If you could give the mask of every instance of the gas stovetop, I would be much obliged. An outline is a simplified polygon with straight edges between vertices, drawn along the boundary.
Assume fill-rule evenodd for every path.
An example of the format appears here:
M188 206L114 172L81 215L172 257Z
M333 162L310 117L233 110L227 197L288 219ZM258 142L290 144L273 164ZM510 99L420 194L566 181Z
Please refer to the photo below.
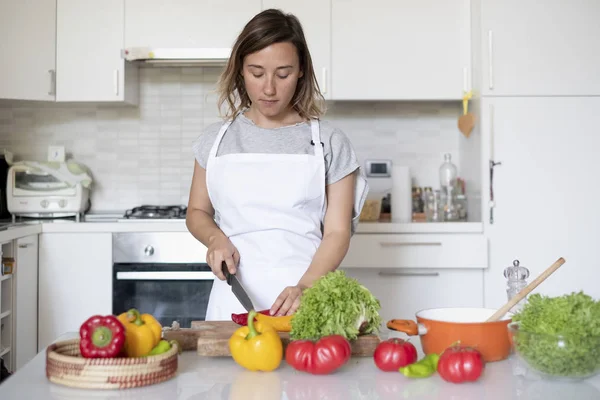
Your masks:
M160 221L169 220L180 220L185 219L187 207L183 206L166 206L142 205L126 211L122 219L129 220L162 220Z

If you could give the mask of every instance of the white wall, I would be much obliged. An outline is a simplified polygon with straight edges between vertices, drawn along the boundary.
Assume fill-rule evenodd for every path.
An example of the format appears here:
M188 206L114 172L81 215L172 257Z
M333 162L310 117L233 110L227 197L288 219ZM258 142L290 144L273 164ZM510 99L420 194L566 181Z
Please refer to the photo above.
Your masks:
M92 200L92 211L119 211L142 204L186 204L193 165L191 143L202 131L204 127L219 120L213 91L219 70L211 68L147 68L141 70L141 99L139 107L37 103L4 105L0 109L0 148L10 149L17 159L46 160L47 145L64 145L69 155L87 165L94 175L95 185ZM451 152L455 161L460 167L459 144L461 138L456 121L462 109L460 103L398 102L345 102L330 104L326 118L333 121L349 135L362 162L368 158L388 158L411 167L415 184L422 186L438 186L437 172L445 152Z

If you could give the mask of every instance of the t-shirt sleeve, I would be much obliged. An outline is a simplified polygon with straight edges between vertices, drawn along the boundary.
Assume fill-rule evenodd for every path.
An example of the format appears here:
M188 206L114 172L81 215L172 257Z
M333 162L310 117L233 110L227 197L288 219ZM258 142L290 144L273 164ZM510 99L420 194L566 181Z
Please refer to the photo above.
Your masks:
M326 178L326 185L328 185L336 182L353 172L360 166L356 155L352 145L349 139L344 132L339 129L334 128L329 139L329 149L326 149L325 156Z
M219 128L222 124L210 124L192 143L192 150L195 158L198 163L202 168L206 169L207 162L210 151L218 134Z

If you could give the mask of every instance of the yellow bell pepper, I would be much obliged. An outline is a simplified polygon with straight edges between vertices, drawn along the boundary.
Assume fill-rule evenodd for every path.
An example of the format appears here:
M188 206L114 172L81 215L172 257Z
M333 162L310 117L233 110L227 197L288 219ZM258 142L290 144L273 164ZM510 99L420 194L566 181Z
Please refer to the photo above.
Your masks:
M291 320L294 315L284 316L278 316L278 317L266 315L260 313L256 313L256 318L260 323L271 325L276 331L281 332L291 332Z
M248 316L248 325L238 328L229 339L229 345L230 351L235 362L241 366L251 371L272 371L278 368L283 358L283 346L282 341L277 332L271 325L264 324L259 321L254 322L254 318L257 314L255 310L251 310Z
M141 314L135 309L131 309L126 312L119 315L118 318L123 324L126 330L126 336L124 346L125 355L129 357L140 357L148 355L156 345L160 342L162 334L162 327L158 321L150 314Z

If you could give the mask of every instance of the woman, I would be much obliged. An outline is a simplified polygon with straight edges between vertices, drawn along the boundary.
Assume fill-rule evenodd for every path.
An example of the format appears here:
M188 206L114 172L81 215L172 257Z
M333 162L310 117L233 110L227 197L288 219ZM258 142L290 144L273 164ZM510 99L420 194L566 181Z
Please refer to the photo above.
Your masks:
M311 286L317 279L338 267L345 255L368 189L350 142L344 134L319 118L322 114L322 99L301 25L295 16L276 10L267 10L255 16L245 27L235 42L230 59L219 81L219 107L227 103L226 122L212 125L193 143L195 162L186 221L189 232L208 248L207 261L216 277L209 299L206 320L231 320L231 314L245 312L224 279L221 266L224 261L230 273L238 276L257 310L270 309L271 315L292 315L298 307L303 290Z

